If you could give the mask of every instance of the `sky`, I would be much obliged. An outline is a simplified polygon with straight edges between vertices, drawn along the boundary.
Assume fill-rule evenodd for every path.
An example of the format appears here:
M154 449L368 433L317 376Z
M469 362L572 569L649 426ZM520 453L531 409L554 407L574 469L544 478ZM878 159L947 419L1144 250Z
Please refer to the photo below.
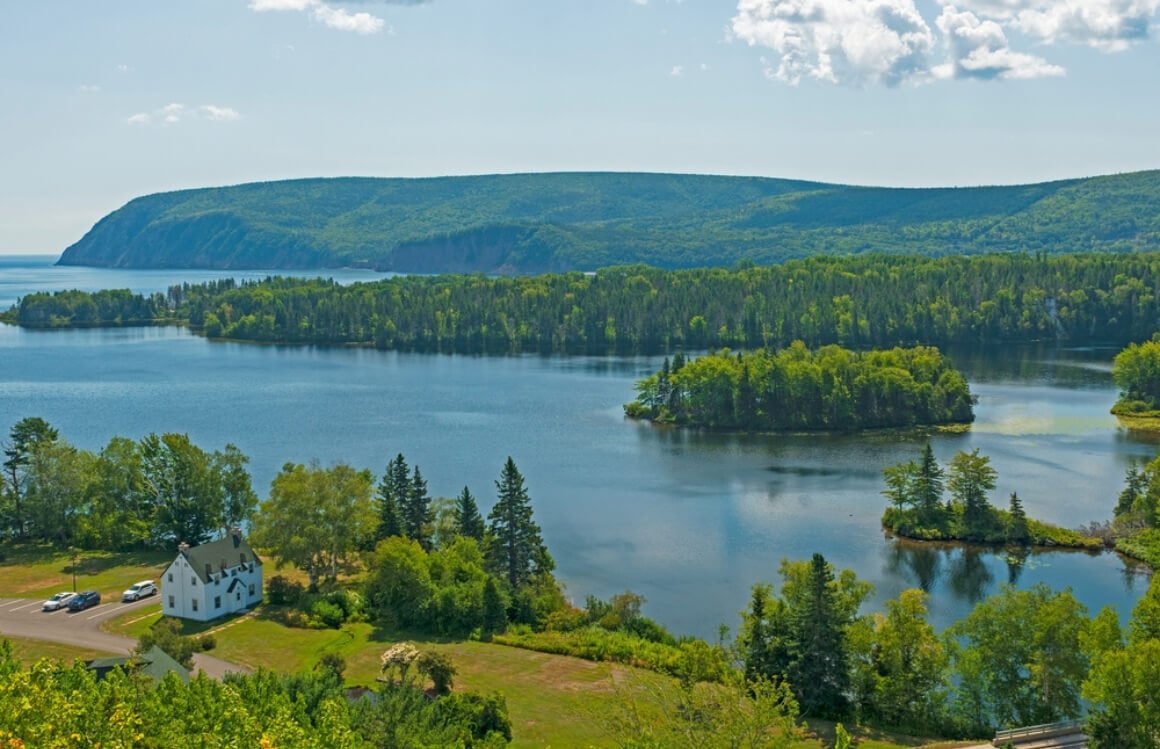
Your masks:
M874 185L941 186L1017 183L1160 168L1160 0L392 0L112 0L73 2L38 0L0 6L0 253L58 254L104 216L138 195L177 189L313 176L414 176L553 171L640 171L752 175Z

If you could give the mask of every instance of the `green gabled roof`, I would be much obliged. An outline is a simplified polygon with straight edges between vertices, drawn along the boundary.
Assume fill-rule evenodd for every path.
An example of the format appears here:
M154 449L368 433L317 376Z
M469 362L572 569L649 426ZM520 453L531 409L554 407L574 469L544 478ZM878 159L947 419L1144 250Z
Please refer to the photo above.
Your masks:
M114 668L124 668L130 672L149 676L156 682L163 680L167 673L173 672L185 683L190 682L190 672L157 646L153 646L143 654L127 656L98 658L86 662L86 667L96 673L99 680Z
M195 574L205 583L209 583L210 579L206 573L206 565L209 565L211 573L220 573L223 565L228 568L251 563L261 564L261 560L242 536L228 534L224 538L188 549L185 553L186 558L192 567Z

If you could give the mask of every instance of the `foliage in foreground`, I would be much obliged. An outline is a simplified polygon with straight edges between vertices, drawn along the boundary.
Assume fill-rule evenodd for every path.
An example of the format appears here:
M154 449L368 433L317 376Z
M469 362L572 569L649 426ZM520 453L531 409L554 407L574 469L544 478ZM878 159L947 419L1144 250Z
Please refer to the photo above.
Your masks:
M251 675L228 675L223 683L198 676L187 685L172 674L150 688L148 677L130 676L118 669L100 681L78 661L72 665L44 660L25 670L15 661L9 643L0 642L0 746L59 747L78 745L121 747L229 746L329 749L431 746L495 748L506 745L511 736L502 697L457 693L431 700L411 685L383 686L375 699L346 700L339 675L332 671L286 676L263 670Z

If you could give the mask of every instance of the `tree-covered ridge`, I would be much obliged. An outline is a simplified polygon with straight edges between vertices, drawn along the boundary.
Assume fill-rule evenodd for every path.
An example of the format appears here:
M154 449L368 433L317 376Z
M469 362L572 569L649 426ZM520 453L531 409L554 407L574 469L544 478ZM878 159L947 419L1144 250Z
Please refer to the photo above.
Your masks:
M638 399L624 407L628 416L692 426L749 431L829 430L841 431L919 425L973 422L972 398L965 379L935 347L898 348L860 353L832 345L812 351L798 341L776 353L766 350L733 354L726 350L686 362L680 353L654 374L637 382Z
M744 258L765 264L814 255L874 252L939 255L1008 251L1139 251L1160 247L1160 170L1008 187L903 189L848 186L764 178L640 173L551 173L405 179L348 178L292 180L180 191L139 197L102 219L61 257L61 264L148 268L321 268L351 266L410 272L545 272L639 263L669 268L731 265Z
M591 274L575 272L503 279L476 275L408 276L345 286L330 281L277 278L239 285L230 280L178 287L146 298L121 292L29 294L2 319L34 328L183 321L210 337L282 343L355 344L387 349L462 352L662 353L680 349L783 347L798 339L813 347L836 343L853 348L892 347L896 345L1049 340L1125 343L1150 337L1160 316L1160 254L1094 254L1061 256L1000 254L971 257L928 258L879 255L810 258L773 266L669 271L643 266L610 267Z

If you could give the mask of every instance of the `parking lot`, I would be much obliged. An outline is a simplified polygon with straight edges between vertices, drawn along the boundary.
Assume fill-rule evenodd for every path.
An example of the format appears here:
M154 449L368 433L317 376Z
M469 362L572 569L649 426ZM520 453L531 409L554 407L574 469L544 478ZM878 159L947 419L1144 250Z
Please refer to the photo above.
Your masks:
M0 598L0 635L8 635L30 639L52 641L119 655L128 654L137 643L132 639L100 630L102 622L127 611L142 609L156 604L160 597L155 595L128 603L117 601L102 603L98 606L81 611L60 610L51 612L41 611L43 599L11 598ZM242 671L247 670L201 652L194 656L194 667L217 679L227 671Z

